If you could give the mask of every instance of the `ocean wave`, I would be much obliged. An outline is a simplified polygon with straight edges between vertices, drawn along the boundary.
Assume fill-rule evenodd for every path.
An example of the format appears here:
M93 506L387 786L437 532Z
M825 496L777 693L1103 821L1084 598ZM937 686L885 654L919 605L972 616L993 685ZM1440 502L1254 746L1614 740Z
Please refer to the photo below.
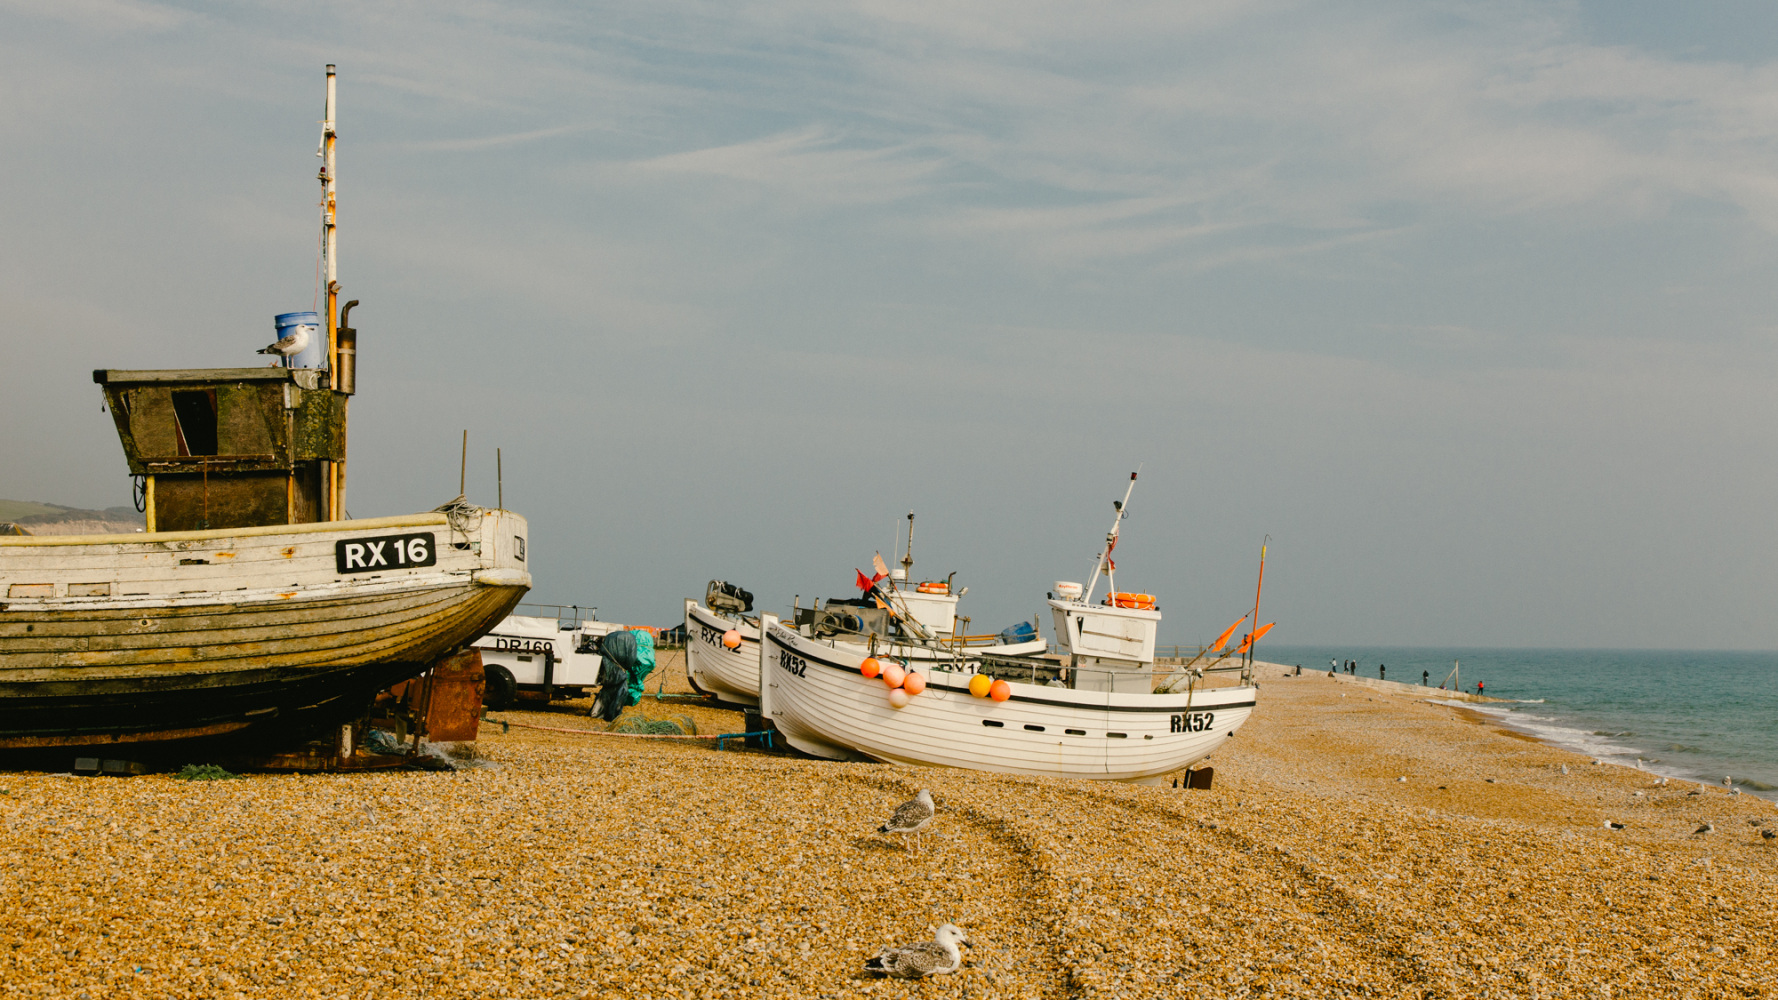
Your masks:
M1638 755L1639 748L1615 741L1618 737L1632 734L1613 731L1591 731L1567 725L1552 717L1515 712L1490 706L1465 705L1469 709L1488 716L1507 726L1547 742L1562 746L1597 757L1619 757L1633 759Z
M1541 698L1537 699L1519 699L1514 703L1521 704L1544 704L1547 700Z
M1778 790L1778 785L1770 784L1755 779L1746 778L1735 780L1734 784L1743 787L1757 791L1771 791Z

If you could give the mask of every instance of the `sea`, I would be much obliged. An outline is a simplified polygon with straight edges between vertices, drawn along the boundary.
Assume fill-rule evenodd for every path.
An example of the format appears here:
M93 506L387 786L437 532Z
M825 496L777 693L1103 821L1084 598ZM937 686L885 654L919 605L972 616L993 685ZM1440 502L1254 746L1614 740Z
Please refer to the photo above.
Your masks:
M1440 683L1452 684L1454 669L1464 691L1474 693L1479 680L1487 695L1505 700L1498 704L1475 703L1465 706L1494 717L1501 725L1611 763L1635 766L1669 777L1720 785L1726 775L1744 793L1778 801L1778 652L1682 652L1672 651L1261 645L1257 659L1327 671L1331 662L1358 661L1358 675L1376 678L1382 665L1387 680L1418 684L1424 676L1434 698Z

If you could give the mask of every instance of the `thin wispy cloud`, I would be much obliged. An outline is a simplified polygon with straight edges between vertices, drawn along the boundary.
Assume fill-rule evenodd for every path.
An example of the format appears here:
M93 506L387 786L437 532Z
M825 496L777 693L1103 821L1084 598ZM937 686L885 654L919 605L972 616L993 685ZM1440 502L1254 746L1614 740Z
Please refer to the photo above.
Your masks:
M457 139L423 140L390 144L393 148L417 152L470 152L494 149L535 142L541 140L585 132L594 127L587 125L570 125L497 135Z
M924 193L944 165L929 154L908 147L860 148L850 146L818 126L739 143L655 157L632 164L638 172L704 176L749 184L810 205L850 205L899 201Z
M88 30L110 33L125 33L137 31L165 31L190 21L193 15L176 7L139 0L0 0L0 12L16 15L60 21Z

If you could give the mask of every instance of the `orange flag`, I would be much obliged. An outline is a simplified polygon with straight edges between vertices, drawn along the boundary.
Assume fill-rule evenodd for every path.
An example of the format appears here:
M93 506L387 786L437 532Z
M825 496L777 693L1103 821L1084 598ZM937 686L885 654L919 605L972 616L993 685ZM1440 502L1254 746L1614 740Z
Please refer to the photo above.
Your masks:
M1220 635L1210 649L1211 652L1216 652L1221 650L1238 627L1245 621L1247 616L1244 615L1230 626L1225 632Z
M879 578L886 577L890 574L879 552L873 555L873 567L876 573Z
M1235 655L1244 655L1249 651L1253 643L1269 631L1276 623L1272 622L1260 627L1250 634L1245 636Z

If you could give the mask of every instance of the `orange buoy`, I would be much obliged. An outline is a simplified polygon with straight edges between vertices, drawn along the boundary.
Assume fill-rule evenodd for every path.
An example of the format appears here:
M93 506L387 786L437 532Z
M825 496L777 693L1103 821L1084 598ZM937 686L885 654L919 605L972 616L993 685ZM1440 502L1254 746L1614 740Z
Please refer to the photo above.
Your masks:
M1156 605L1155 595L1141 593L1123 592L1115 592L1108 595L1107 605L1122 608L1149 610L1154 610Z
M868 657L860 663L860 671L863 676L867 678L876 678L881 671L882 664L873 657Z
M995 702L1003 702L1009 699L1012 694L1010 684L1004 680L994 680L991 685L989 691L989 697Z
M742 642L742 635L737 629L730 629L723 634L721 641L723 646L731 650L738 649Z
M894 663L890 663L883 667L881 677L889 688L900 688L907 674L902 667Z
M902 688L911 696L920 694L926 689L927 683L925 677L917 672L909 671L903 682Z
M889 702L892 707L898 709L904 708L910 702L910 696L905 690L897 688L889 692Z
M971 677L968 686L970 694L979 698L988 696L993 680L988 675L978 673Z

